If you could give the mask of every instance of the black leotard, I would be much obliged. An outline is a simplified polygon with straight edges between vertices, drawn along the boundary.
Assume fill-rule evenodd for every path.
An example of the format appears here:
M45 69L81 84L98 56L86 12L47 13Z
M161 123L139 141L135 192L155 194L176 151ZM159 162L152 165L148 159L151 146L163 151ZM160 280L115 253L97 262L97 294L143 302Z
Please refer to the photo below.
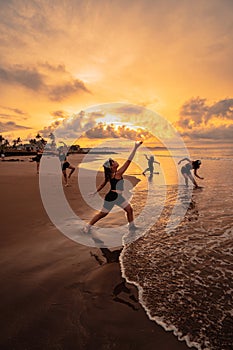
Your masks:
M122 194L117 192L118 191L123 191L124 189L124 182L123 178L119 179L117 179L114 177L112 178L110 178L110 183L111 187L110 191L106 194L104 202L104 206L105 210L110 211L113 207L114 205L123 206L128 204L124 197L123 198Z
M181 173L184 174L190 174L192 169L193 168L191 163L188 163L181 168Z
M124 182L123 178L119 179L117 179L114 177L112 178L110 178L111 190L116 191L116 190L123 191L124 189Z

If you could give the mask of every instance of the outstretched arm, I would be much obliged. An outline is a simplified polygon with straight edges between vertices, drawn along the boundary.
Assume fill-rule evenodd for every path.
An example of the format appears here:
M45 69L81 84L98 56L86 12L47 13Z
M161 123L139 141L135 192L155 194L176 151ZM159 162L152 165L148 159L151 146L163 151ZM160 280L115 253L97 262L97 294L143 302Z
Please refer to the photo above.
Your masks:
M148 161L149 159L149 158L145 153L144 156L145 156Z
M60 141L60 144L61 142L64 146L65 151L68 152L68 148L69 149L67 145L64 141Z
M177 163L179 164L184 161L189 161L187 162L192 163L192 162L189 158L185 158L181 160Z
M154 163L158 164L159 166L160 164L160 163L154 160Z
M108 181L106 178L98 187L95 192L91 193L90 194L90 195L94 195L98 193L102 188L104 188Z
M199 176L197 173L197 169L194 169L194 175L200 179L204 179L204 178Z
M135 155L136 152L138 148L143 142L141 140L140 142L136 142L132 151L128 158L128 160L121 166L122 167L118 169L117 174L121 175L126 171Z

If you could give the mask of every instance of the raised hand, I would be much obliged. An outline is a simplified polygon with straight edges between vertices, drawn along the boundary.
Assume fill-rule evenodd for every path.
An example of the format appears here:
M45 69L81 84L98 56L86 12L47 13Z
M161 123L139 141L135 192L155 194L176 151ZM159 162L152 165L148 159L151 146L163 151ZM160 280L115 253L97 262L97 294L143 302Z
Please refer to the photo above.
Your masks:
M144 142L142 141L136 141L135 144L135 148L141 147L139 146Z

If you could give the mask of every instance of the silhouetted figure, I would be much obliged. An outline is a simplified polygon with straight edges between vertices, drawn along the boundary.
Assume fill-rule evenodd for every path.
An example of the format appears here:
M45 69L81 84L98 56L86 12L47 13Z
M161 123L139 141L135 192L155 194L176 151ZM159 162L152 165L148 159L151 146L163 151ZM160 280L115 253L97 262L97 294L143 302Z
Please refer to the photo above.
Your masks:
M191 170L194 170L194 174L197 178L201 179L205 179L197 174L197 169L199 169L201 164L201 161L199 160L192 161L186 157L178 162L178 164L181 164L181 162L185 161L189 162L183 166L182 165L181 172L185 180L185 183L187 187L188 185L188 180L191 180L195 187L195 188L199 188L199 187L194 178L192 175Z
M68 177L69 179L75 170L75 167L70 164L67 160L67 155L68 149L67 145L63 142L60 142L65 146L60 147L59 152L59 159L61 163L63 176L64 176L65 184L65 186L68 186ZM67 178L67 169L70 169L70 172Z
M129 230L135 230L136 228L134 224L133 211L132 207L122 195L124 188L124 184L123 175L129 166L138 148L143 142L136 142L134 147L127 161L118 169L119 165L118 162L110 158L103 164L105 176L105 178L103 182L92 195L94 195L100 191L109 181L111 186L110 191L106 195L104 201L103 207L99 213L95 215L88 225L84 228L84 232L88 233L93 225L98 221L108 215L112 208L116 205L122 208L126 213L129 224Z
M150 171L150 176L153 177L154 167L154 163L155 163L159 165L160 165L160 163L154 160L154 156L152 156L148 157L145 153L145 156L148 161L148 168L144 170L142 174L145 175L147 171Z
M35 157L31 158L32 163L34 161L36 162L36 166L37 174L39 174L39 171L40 163L43 153L43 149L38 149Z

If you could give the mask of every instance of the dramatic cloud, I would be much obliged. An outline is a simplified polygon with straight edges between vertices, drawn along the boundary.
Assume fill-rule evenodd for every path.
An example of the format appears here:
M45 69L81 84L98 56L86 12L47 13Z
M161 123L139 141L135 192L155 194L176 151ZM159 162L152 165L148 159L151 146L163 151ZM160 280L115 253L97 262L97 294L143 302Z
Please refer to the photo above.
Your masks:
M50 132L55 133L56 137L60 138L71 139L76 139L80 137L90 139L103 139L122 138L135 140L139 138L146 139L153 137L151 133L142 126L137 126L127 121L123 122L121 121L111 122L111 118L116 117L117 119L117 115L109 115L108 112L99 111L87 112L82 111L77 114L63 120L57 120L49 126L39 132L46 138ZM60 118L60 114L63 115L61 111L59 111L55 114Z
M233 124L229 124L231 125L224 125L216 127L210 127L206 129L194 130L190 133L191 132L183 132L182 134L183 136L187 136L192 139L201 140L211 140L219 142L219 141L226 142L233 142Z
M60 85L54 86L49 88L49 96L52 101L61 101L65 99L67 97L75 93L77 93L80 91L86 92L90 93L90 92L85 86L83 82L77 79L72 79L72 80L66 83L64 83Z
M54 118L62 118L64 119L69 117L68 113L62 110L56 110L58 111L54 111L50 113Z
M10 68L0 67L0 81L1 79L4 83L11 84L18 84L24 87L32 90L37 91L41 90L44 85L43 78L43 77L36 69L28 68L16 65L16 66Z
M166 118L161 117L160 115L153 111L149 109L139 106L131 104L121 104L115 103L117 104L111 104L105 107L104 108L107 113L118 116L120 117L121 123L126 125L130 123L133 126L141 128L148 131L152 136L157 138L161 140L172 139L176 138L176 134L175 130Z
M48 62L44 62L46 63L40 63L39 66L46 69L47 70L51 71L52 72L66 73L66 68L64 64L59 64L56 66L52 65Z
M41 130L39 130L39 133L42 134L43 137L49 137L49 135L55 131L59 126L62 122L58 120L54 121L51 125L45 127Z
M4 106L0 106L0 109L3 109L14 112L14 113L25 116L26 115L28 114L26 112L21 110L17 108L6 107Z
M47 137L51 133L56 133L56 137L65 138L65 139L69 138L73 139L78 137L79 134L80 136L80 132L87 124L87 128L90 124L91 127L94 126L95 122L82 111L80 111L77 115L69 116L71 117L56 120L50 125L45 127L41 130L39 131L42 135L43 137ZM62 111L58 111L54 113L59 115L58 116L60 119L60 114L62 114Z
M207 104L207 100L196 97L198 98L193 98L185 103L181 108L180 113L180 117L177 123L177 126L181 132L183 136L188 136L189 138L196 139L200 138L203 139L207 139L227 141L233 142L232 132L233 124L233 99L231 98L218 101L210 105Z
M204 123L208 112L208 107L206 104L206 100L204 99L200 99L199 97L195 99L192 99L184 104L181 108L180 113L180 120L178 121L178 125L185 127L192 128L194 124L195 125L200 125L203 121Z
M21 120L27 120L29 117L28 113L25 112L19 109L15 108L8 107L2 106L0 106L0 118L3 119L11 119L16 120L14 119ZM12 112L15 114L10 113L6 113L6 111L8 112Z
M96 125L96 117L95 113L85 113L84 111L80 111L79 113L72 116L59 122L59 127L55 128L53 123L52 127L56 135L57 138L71 139L75 140L76 139L82 135L82 137L84 136L86 131L91 129L95 127Z
M233 99L227 99L221 100L217 102L212 105L207 105L206 100L198 97L192 99L184 104L181 108L180 113L180 118L177 124L181 126L187 127L191 129L202 124L206 124L211 119L215 117L222 119L228 119L233 120Z
M233 120L233 99L223 99L225 100L221 100L213 105L214 106L210 106L208 114L209 117L214 116L216 116Z
M1 122L0 123L0 133L13 131L16 130L22 130L31 129L30 127L22 126L23 125L18 125L15 123L11 121L5 123Z
M63 65L53 66L48 63L43 64L39 64L38 67L27 67L20 65L16 65L8 67L0 66L0 79L4 84L13 85L17 84L25 88L48 96L51 101L61 101L74 94L80 93L81 92L90 93L90 92L82 81L76 78L72 77L70 73L66 71L65 66Z
M89 138L123 138L135 140L138 138L142 138L144 139L149 138L152 136L149 132L142 129L143 128L131 129L133 128L126 125L119 125L102 123L98 123L95 127L87 131L86 131L85 135Z

